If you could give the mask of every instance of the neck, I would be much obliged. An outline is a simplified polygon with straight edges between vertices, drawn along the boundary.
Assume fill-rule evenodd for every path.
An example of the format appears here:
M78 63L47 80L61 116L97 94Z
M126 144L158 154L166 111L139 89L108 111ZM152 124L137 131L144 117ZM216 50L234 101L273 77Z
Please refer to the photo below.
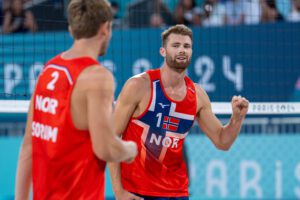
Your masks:
M186 74L185 75L185 70L178 70L170 68L165 62L161 69L161 77L164 87L173 87L173 88L182 86L182 84L185 84L184 78Z
M78 40L75 40L72 47L63 54L63 57L67 59L70 59L78 57L90 57L96 60L97 60L101 46L99 43L99 41L97 41L90 39L82 39Z

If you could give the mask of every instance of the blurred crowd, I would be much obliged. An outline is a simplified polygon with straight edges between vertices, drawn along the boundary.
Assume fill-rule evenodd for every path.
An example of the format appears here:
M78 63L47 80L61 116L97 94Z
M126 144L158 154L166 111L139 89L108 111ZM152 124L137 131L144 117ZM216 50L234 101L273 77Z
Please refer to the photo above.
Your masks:
M202 26L206 27L211 26L237 25L246 24L271 23L281 21L300 22L300 0L250 0L203 0L200 4L195 1L197 0L179 0L175 7L174 11L170 10L173 17L173 23L178 23L195 26ZM155 11L150 18L149 24L155 27L167 25L166 24L160 12ZM164 5L164 0L161 0L156 2Z
M37 31L37 26L35 18L33 14L30 10L25 9L25 4L30 2L29 1L31 0L0 0L2 7L1 11L2 25L2 33L8 34L9 33L33 32Z
M110 0L114 15L114 20L113 24L114 28L151 27L158 27L163 28L170 25L179 24L183 24L191 26L214 27L218 26L266 23L271 23L283 21L292 22L300 22L300 0ZM36 13L32 12L29 6L31 2L47 2L52 5L47 8L52 9L59 4L64 5L62 12L66 9L68 0L0 0L2 6L1 13L2 33L37 32L38 26L42 27L42 22L37 23L37 19L46 16L34 16L39 14L48 15L44 12ZM67 30L67 22L63 28ZM65 17L62 20L66 21L66 15L61 15Z

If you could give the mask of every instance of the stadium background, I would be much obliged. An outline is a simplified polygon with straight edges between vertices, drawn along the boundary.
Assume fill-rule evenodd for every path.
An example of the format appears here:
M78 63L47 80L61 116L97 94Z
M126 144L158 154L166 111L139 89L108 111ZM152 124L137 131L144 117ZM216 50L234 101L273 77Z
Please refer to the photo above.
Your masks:
M232 95L239 94L245 96L252 102L300 102L300 23L284 21L275 23L263 23L248 25L243 24L213 27L191 26L194 34L193 58L188 70L189 76L206 90L213 102L229 102ZM278 115L252 115L247 118L241 134L229 152L218 151L196 126L187 138L186 144L190 176L190 190L192 199L238 199L242 198L253 199L300 199L300 114ZM67 1L42 1L29 7L35 14L39 28L37 33L2 34L0 41L0 100L25 100L29 99L34 87L35 81L45 62L58 53L66 49L71 45L72 39L66 31L65 8ZM116 98L125 81L131 76L149 69L158 67L162 64L163 60L159 54L161 43L160 35L165 26L157 28L147 26L141 17L139 21L115 28L107 56L100 59L101 63L114 73L116 84ZM26 115L18 113L0 113L0 199L13 199L15 172L19 149L24 129ZM155 1L137 1L119 0L121 17L136 20L135 14L142 16L141 12ZM108 174L106 195L108 199L113 197ZM172 11L178 1L164 1ZM288 0L276 1L287 9L290 5ZM225 123L230 116L221 114L217 116ZM199 6L204 1L196 1ZM284 108L288 110L294 108Z

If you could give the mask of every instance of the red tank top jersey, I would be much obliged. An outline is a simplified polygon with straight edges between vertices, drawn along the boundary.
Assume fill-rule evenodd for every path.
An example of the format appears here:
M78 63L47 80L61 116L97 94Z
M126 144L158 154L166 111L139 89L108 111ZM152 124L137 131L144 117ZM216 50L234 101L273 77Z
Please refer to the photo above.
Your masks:
M71 95L78 76L86 68L92 65L99 64L97 61L87 57L65 60L59 55L48 62L45 66L39 78L33 99L33 106L34 110L33 114L32 133L32 151L33 155L32 162L33 184L33 196L35 200L64 199L100 200L104 199L104 178L105 162L100 160L94 155L89 132L76 129L72 121L70 112L71 100Z
M132 164L121 163L121 174L123 187L127 190L131 192L147 196L174 197L181 197L188 196L188 180L187 171L183 156L183 142L194 121L196 113L196 94L194 84L187 76L185 77L186 89L186 95L182 101L176 101L171 99L166 93L161 80L160 69L147 71L151 81L151 98L145 111L138 118L131 118L127 127L123 135L123 140L131 140L137 143L139 152L137 157Z

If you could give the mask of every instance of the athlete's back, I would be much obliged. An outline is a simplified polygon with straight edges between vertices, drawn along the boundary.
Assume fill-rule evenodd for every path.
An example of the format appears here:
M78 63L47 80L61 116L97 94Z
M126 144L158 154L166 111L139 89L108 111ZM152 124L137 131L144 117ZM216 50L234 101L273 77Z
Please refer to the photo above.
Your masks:
M71 97L74 86L79 75L84 69L99 63L91 58L78 58L69 60L65 60L59 55L48 62L39 78L33 100L34 107L32 128L33 176L33 190L35 199L53 199L57 198L62 199L99 199L103 198L104 184L104 176L105 162L101 161L94 155L89 132L78 130L73 124L70 110L71 108Z
M112 74L96 61L99 55L104 55L111 37L111 25L112 15L110 6L106 0L71 0L68 9L68 14L71 33L75 40L72 47L68 50L49 61L45 66L38 80L36 88L31 100L27 118L27 124L18 164L15 198L20 200L29 198L30 184L31 178L33 182L33 199L53 199L104 199L104 176L105 162L100 160L112 162L130 161L136 156L136 145L132 142L123 142L115 136L112 121L112 105L114 98L114 82Z

